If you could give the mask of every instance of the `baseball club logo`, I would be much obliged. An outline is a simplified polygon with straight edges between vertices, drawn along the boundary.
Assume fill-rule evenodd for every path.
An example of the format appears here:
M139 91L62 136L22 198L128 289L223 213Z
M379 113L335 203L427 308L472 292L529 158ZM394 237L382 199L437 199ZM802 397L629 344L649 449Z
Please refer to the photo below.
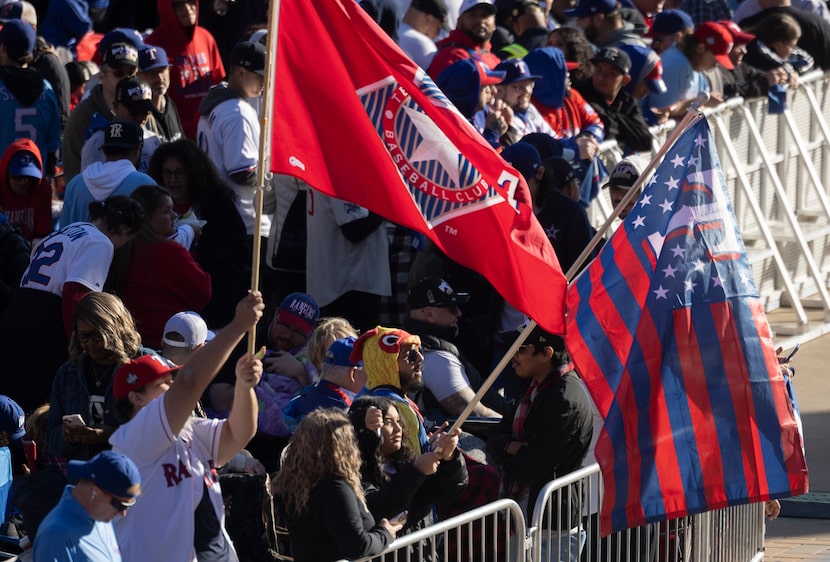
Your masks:
M402 86L390 76L356 91L367 113L384 143L404 182L428 225L432 228L446 221L505 201L505 197L486 181L478 171ZM450 111L457 111L440 90L420 68L412 80L434 105ZM508 191L508 199L512 199L513 185Z
M126 380L128 385L134 385L137 381L139 376L134 373L129 373Z
M123 125L116 123L110 126L110 138L123 138Z
M141 84L134 87L132 87L127 90L127 94L128 98L134 101L146 100L150 100L152 97L152 93L149 87L145 84Z

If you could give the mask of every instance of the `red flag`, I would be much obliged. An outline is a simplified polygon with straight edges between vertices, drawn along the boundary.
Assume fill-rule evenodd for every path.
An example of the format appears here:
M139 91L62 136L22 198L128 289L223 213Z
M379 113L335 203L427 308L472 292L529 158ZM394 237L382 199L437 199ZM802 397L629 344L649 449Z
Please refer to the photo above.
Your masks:
M353 0L320 0L313 2L284 0L280 8L271 150L273 172L297 176L322 193L361 205L394 222L427 235L449 258L484 275L506 300L550 332L563 333L566 282L549 241L533 214L526 182L484 140L478 132L459 114L427 75L386 36Z

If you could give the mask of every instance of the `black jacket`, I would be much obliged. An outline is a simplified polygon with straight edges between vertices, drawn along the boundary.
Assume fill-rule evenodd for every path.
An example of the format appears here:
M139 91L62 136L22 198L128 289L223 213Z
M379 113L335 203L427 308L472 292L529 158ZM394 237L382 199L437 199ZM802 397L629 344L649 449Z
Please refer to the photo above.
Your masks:
M552 373L547 376L556 378L536 396L531 405L524 423L527 444L514 455L506 455L505 448L510 441L516 440L512 428L515 411L504 418L498 431L491 434L488 443L488 452L497 463L501 465L506 476L529 486L528 517L532 514L538 494L544 485L581 467L589 448L593 433L591 401L574 371L569 371L563 375ZM572 498L570 514L553 512L554 519L547 528L563 530L574 525L580 520L582 507L576 499L578 487L571 486L570 493ZM563 507L567 505L567 492L562 499ZM558 527L561 519L563 527Z
M624 90L620 91L611 104L607 103L604 95L596 90L591 80L586 80L574 86L591 105L601 118L605 128L605 139L616 139L625 150L637 152L651 150L652 135L644 119L642 112L633 96Z

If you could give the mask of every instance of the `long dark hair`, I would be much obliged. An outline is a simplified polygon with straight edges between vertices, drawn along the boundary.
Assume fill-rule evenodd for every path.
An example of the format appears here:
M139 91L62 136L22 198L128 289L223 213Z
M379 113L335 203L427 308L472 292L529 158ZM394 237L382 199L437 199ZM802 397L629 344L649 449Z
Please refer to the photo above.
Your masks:
M138 232L145 223L145 213L139 204L127 196L117 195L110 197L103 201L94 201L88 204L89 220L93 221L100 220L105 231L111 234L117 233L123 225L131 232Z
M383 469L383 464L387 461L399 466L412 461L415 456L403 438L400 449L388 457L384 457L380 449L382 442L381 438L375 433L367 429L365 425L365 416L368 409L373 406L377 408L385 415L389 408L397 408L393 400L377 396L361 396L354 401L349 411L349 416L355 428L362 460L361 471L361 477L364 482L379 486L390 479Z
M148 168L148 174L157 181L159 185L163 185L163 165L166 160L173 158L180 160L184 168L187 179L187 197L190 204L196 209L197 213L204 202L215 200L234 200L238 197L233 190L221 177L214 164L202 150L192 141L188 139L181 139L173 142L161 144L152 155Z

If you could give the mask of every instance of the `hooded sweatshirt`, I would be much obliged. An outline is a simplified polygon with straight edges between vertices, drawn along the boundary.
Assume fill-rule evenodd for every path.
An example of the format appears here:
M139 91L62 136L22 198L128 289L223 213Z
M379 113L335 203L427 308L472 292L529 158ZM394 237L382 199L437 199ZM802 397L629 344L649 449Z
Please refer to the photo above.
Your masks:
M81 174L74 177L66 187L64 205L60 220L60 228L73 223L87 221L89 212L88 207L91 202L104 200L112 195L121 195L130 196L137 187L144 185L156 185L156 181L147 175L136 171L135 167L130 161L122 159L113 161L91 163Z
M212 86L219 83L225 76L225 71L217 45L212 35L205 29L197 25L191 28L184 28L178 22L172 0L156 0L160 23L146 39L146 43L164 48L172 65L170 72L170 86L168 93L178 109L184 135L195 140L199 115L199 105ZM196 0L197 10L200 3Z
M11 66L0 66L0 91L4 100L0 114L0 146L7 147L16 139L22 136L34 138L42 157L49 161L49 153L55 153L61 146L61 133L60 112L56 96L52 88L39 71L33 68L23 68Z
M437 51L429 67L428 72L433 78L437 77L443 70L456 61L470 58L474 55L478 59L484 62L489 68L494 69L501 61L491 50L491 45L489 41L483 46L476 45L468 35L459 29L455 29L444 39L437 43Z
M531 51L524 59L531 73L543 77L536 81L533 93L532 102L548 122L553 130L562 138L574 137L582 133L591 133L600 143L604 138L604 129L600 117L578 92L566 87L567 70L563 52L554 46Z
M43 37L50 43L55 46L70 48L93 27L88 12L89 8L87 0L50 0L46 15L39 30Z
M26 151L33 155L42 171L43 164L40 152L34 141L27 139L18 139L7 148L0 159L0 206L8 216L8 223L19 228L22 234L28 241L48 235L53 229L51 213L51 198L52 192L51 185L47 179L41 179L35 188L22 197L10 192L8 166L13 155L21 151Z

